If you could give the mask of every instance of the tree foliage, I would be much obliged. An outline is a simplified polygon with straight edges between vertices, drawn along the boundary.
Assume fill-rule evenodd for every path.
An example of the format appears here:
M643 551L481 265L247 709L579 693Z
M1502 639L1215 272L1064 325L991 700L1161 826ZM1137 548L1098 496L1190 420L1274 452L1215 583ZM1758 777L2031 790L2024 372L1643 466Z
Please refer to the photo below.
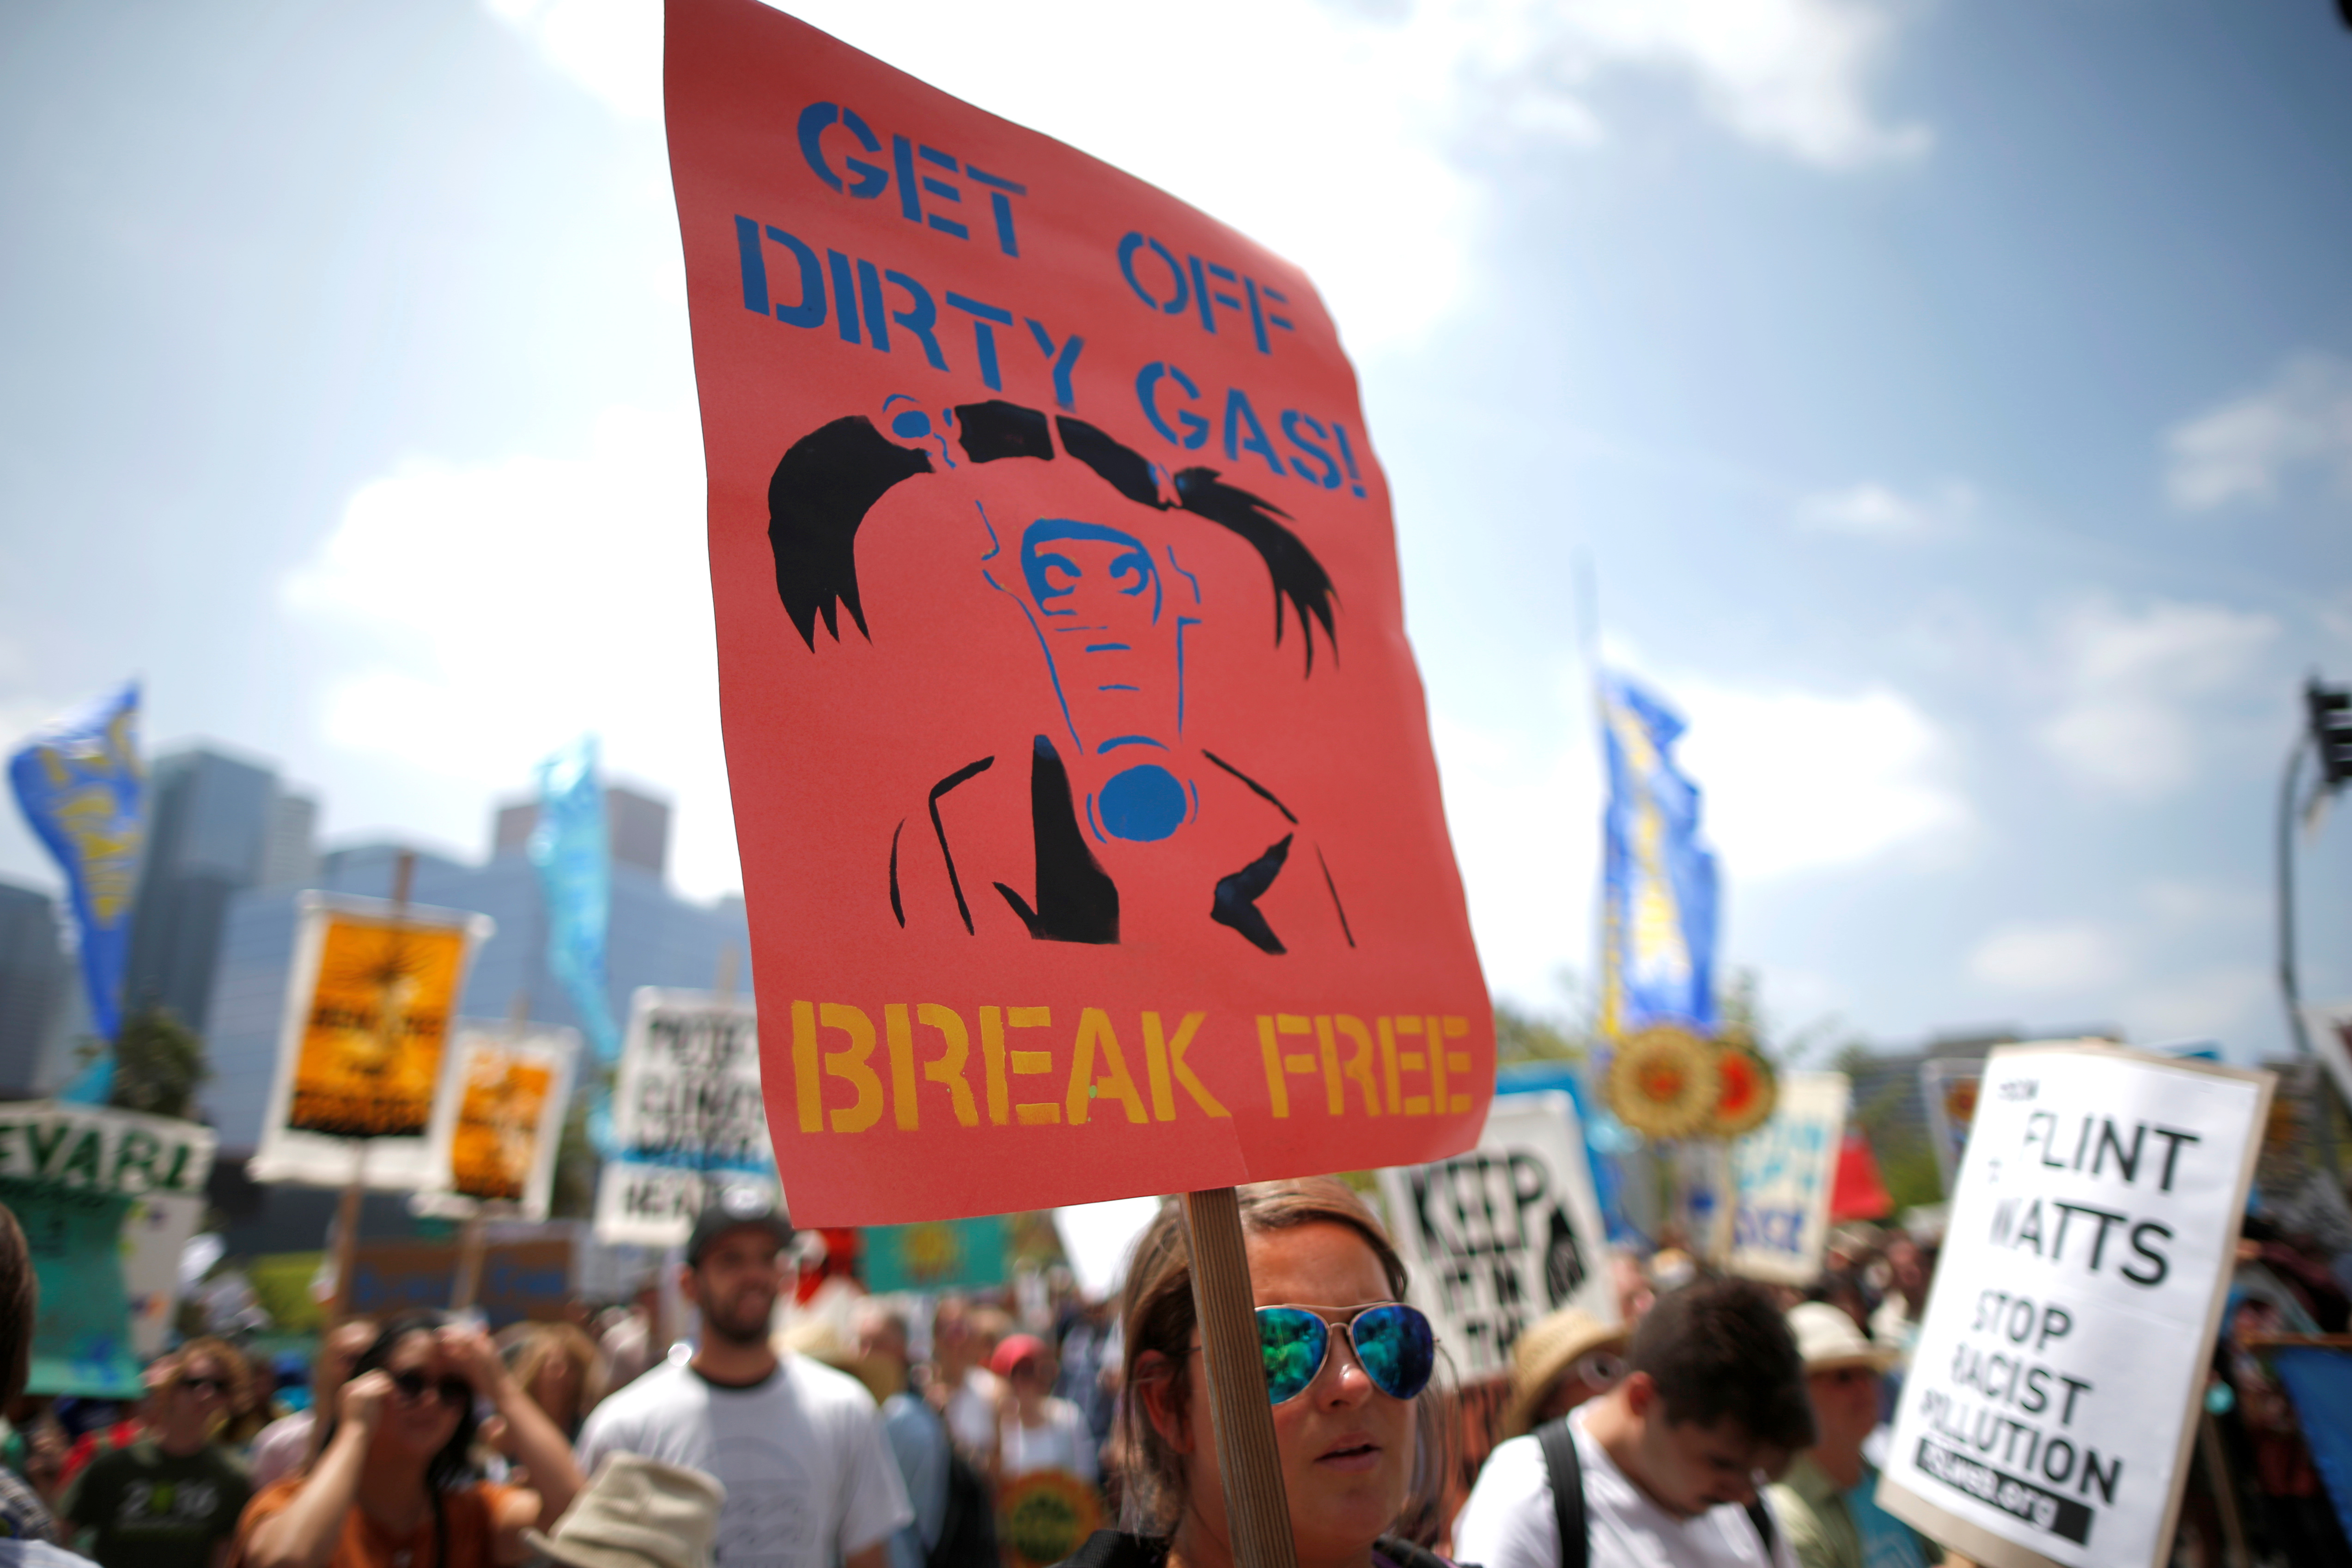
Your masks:
M115 1067L109 1103L118 1108L181 1120L193 1119L196 1089L212 1076L203 1038L167 1007L152 1003L133 1014L122 1025L115 1043Z

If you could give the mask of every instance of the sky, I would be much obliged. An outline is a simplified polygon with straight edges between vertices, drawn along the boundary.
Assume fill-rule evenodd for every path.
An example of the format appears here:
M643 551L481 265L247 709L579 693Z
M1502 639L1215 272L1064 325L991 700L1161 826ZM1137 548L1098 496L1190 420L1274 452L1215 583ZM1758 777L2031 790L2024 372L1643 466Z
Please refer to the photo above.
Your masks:
M826 2L795 14L936 86L1119 164L1254 236L1316 278L1360 373L1371 438L1392 485L1408 613L1482 963L1496 994L1538 1010L1570 1006L1561 973L1591 972L1601 789L1585 638L1678 706L1726 885L1722 961L1754 972L1778 1028L1905 1048L1945 1031L2119 1026L2137 1043L2210 1037L2242 1060L2284 1050L2272 907L2279 786L2306 674L2352 671L2352 30L2321 0L1197 0L1182 7ZM660 110L660 7L645 0L413 0L397 6L22 2L0 57L0 742L132 675L143 681L151 750L202 739L268 761L321 800L328 843L391 834L478 858L494 800L525 791L537 759L593 730L614 773L675 800L674 879L703 900L740 888L718 716L695 395ZM2352 826L2326 820L2297 839L2306 991L2352 996ZM12 812L0 816L0 876L55 889L55 870Z

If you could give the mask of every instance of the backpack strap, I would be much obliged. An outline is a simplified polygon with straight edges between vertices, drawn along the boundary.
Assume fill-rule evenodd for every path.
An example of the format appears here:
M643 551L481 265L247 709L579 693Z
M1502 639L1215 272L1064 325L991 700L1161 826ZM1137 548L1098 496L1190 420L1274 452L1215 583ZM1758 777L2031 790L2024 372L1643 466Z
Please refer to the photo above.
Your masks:
M1775 1559L1776 1542L1776 1531L1773 1517L1760 1491L1746 1507L1745 1510L1761 1542L1767 1568L1770 1568Z
M1590 1568L1589 1530L1580 1460L1568 1416L1563 1415L1541 1426L1537 1433L1552 1496L1554 1518L1559 1539L1560 1568Z

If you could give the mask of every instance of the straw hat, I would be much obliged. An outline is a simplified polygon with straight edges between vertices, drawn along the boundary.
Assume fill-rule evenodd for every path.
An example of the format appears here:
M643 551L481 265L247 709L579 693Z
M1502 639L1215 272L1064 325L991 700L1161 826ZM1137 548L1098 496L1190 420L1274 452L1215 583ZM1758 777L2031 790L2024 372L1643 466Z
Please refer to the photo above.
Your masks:
M1901 1360L1899 1352L1878 1344L1863 1333L1844 1310L1824 1302L1807 1302L1790 1309L1786 1319L1809 1374L1851 1365L1864 1365L1883 1373Z
M1558 1310L1537 1321L1519 1335L1513 1347L1510 1394L1503 1417L1501 1436L1506 1438L1523 1435L1532 1429L1534 1419L1559 1378L1582 1356L1599 1348L1622 1352L1630 1332L1625 1328L1607 1326L1581 1309L1570 1308Z
M568 1568L712 1568L714 1541L726 1489L707 1474L618 1451L608 1455L550 1534L527 1529L523 1535L532 1548Z

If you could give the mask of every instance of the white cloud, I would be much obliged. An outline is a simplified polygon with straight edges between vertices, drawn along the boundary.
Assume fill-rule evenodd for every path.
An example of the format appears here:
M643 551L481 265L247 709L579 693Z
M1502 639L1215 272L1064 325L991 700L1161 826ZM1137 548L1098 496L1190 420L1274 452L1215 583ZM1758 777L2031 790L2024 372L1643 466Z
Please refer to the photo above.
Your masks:
M1705 820L1727 880L1761 879L1861 862L1900 848L1946 842L1970 824L1972 813L1948 775L1949 748L1943 735L1918 708L1893 689L1878 685L1850 696L1794 689L1740 688L1686 679L1662 688L1690 723L1678 754L1705 794Z
M2260 1026L2276 1016L2277 998L2274 972L2258 962L2215 965L2148 986L2133 988L2126 1000L2126 1017L2135 1041L2149 1044L2210 1038L2242 1049Z
M677 806L677 879L688 892L706 897L740 887L719 731L699 439L691 415L608 409L583 452L560 456L517 455L469 467L415 460L358 489L320 552L283 584L288 607L345 652L331 662L322 731L331 745L435 768L491 794L526 788L532 764L579 732L599 733L607 766L674 794Z
M1207 0L1176 12L1056 0L975 7L957 0L805 0L793 13L947 91L1083 149L1195 204L1307 268L1356 352L1416 340L1445 316L1461 292L1475 236L1478 191L1454 154L1496 139L1591 144L1607 134L1589 95L1602 76L1634 71L1686 79L1714 119L1753 145L1822 169L1844 170L1910 157L1928 144L1923 127L1885 121L1868 94L1896 38L1891 9L1866 0L1436 0L1386 16L1354 16L1314 0ZM561 69L625 117L652 121L660 108L659 0L485 0ZM1171 110L1169 83L1214 82L1213 105L1247 105L1247 112Z
M2189 781L2202 750L2199 730L2202 705L2235 688L2251 674L2281 630L2272 616L2214 605L2157 601L2137 615L2103 599L2091 599L2065 613L2057 626L2053 662L2059 695L2056 710L2037 731L2043 745L2077 781L2096 789L2140 798L2160 795Z
M2131 968L2125 942L2107 929L2092 921L2015 922L1997 929L1978 944L1969 957L1969 971L1977 981L2003 990L2028 993L2080 993L2113 985L2124 979Z
M1840 489L1820 492L1799 501L1795 519L1801 531L1887 540L1920 537L1952 527L1972 510L1976 500L1970 486L1950 481L1930 492L1908 496L1881 484L1865 481Z
M2243 395L2174 427L2168 436L2167 490L2175 507L2204 511L2239 501L2272 502L2290 472L2304 468L2332 470L2341 493L2352 497L2352 364L2328 355L2310 353L2287 362L2264 388Z
M1547 749L1522 733L1484 730L1434 712L1431 730L1442 776L1449 831L1462 875L1483 967L1491 989L1533 1005L1556 1006L1555 973L1563 964L1589 972L1594 958L1592 933L1598 883L1601 789L1593 747L1575 741Z

